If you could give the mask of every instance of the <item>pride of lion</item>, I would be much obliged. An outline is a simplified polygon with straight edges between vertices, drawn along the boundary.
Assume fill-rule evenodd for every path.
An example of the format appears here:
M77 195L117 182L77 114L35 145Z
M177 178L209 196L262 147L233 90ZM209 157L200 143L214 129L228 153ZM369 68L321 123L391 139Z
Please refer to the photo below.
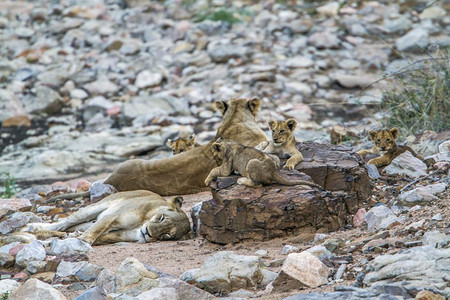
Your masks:
M143 243L158 240L175 240L186 239L192 236L188 216L181 210L182 198L177 197L166 200L160 196L175 196L209 190L209 183L217 177L231 175L234 171L241 176L237 183L256 188L269 184L296 185L305 185L322 190L322 187L312 182L300 180L294 181L285 180L279 173L280 165L279 157L288 159L283 167L292 171L304 158L297 148L294 133L298 121L292 118L282 121L269 120L268 125L273 134L270 142L256 121L262 103L258 98L248 99L233 99L229 101L219 101L215 103L217 110L223 115L223 120L213 140L203 146L195 143L195 135L173 141L168 141L175 155L168 158L154 160L132 159L121 163L104 182L115 187L119 192L79 210L68 217L56 223L38 223L30 224L23 229L24 232L33 232L37 236L46 236L56 233L75 231L83 232L79 238L91 244L100 244L127 241ZM398 155L408 150L415 154L411 149L397 146L395 142L398 136L398 128L393 128L388 131L369 131L369 137L376 145L370 150L361 150L357 152L363 157L368 154L386 151L385 154L368 162L380 167L388 164ZM72 198L81 194L58 195L59 200L64 197Z

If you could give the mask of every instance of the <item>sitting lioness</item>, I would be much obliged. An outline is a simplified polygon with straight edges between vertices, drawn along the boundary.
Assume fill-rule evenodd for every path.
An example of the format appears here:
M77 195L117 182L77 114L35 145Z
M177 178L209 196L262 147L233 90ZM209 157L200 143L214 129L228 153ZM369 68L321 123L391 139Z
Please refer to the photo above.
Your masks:
M283 158L289 158L283 168L285 168L289 170L293 170L297 164L303 161L303 157L300 151L296 147L296 142L294 134L294 131L297 125L297 120L290 118L285 121L281 121L277 122L273 120L268 121L269 128L272 132L272 141L268 142L268 141L261 142L256 148L266 153L275 154Z
M214 141L210 143L190 150L168 158L153 160L134 159L121 163L115 171L106 179L105 183L113 185L118 191L137 190L149 190L161 195L180 195L194 193L206 190L204 182L210 171L217 166L212 153L211 146ZM250 100L242 99L234 99L227 102L216 102L216 106L223 116L223 121L216 134L215 140L219 137L231 139L246 145L254 147L263 141L267 140L266 136L255 121L262 103L259 99L255 98Z
M395 158L406 151L410 151L414 156L420 159L424 159L421 156L416 154L410 147L406 146L397 146L396 141L399 135L399 129L396 127L394 127L389 130L381 130L377 132L372 130L369 131L369 139L373 141L375 145L370 150L364 149L356 152L364 158L367 154L382 154L384 155L372 159L368 161L368 164L373 164L377 167L381 167L389 165Z
M90 244L100 244L120 242L137 242L142 243L159 240L183 240L193 237L188 217L181 209L183 199L179 197L167 200L152 192L144 190L135 190L137 191L121 192L108 196L97 203L85 207L56 223L32 223L27 225L23 231L42 233L48 231L72 231L79 230L84 231L80 238Z
M213 154L215 158L221 165L213 169L205 180L207 187L214 178L231 175L234 172L238 172L242 177L238 179L238 183L244 185L257 188L269 184L296 185L306 185L322 189L322 187L314 183L302 180L290 181L283 178L279 173L279 162L270 155L252 147L248 147L234 141L226 140L219 140L212 145Z
M192 134L188 137L180 137L174 140L168 139L167 144L168 142L168 144L172 150L174 155L187 151L200 146L202 146L195 141L196 135Z

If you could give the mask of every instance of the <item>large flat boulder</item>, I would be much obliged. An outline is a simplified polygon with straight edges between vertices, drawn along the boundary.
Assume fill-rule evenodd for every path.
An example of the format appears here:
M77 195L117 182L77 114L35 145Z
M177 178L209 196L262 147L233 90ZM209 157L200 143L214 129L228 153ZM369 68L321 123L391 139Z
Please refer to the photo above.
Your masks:
M310 176L294 171L281 171L282 176L290 180L311 180L325 187L329 191L321 191L317 189L302 185L293 186L271 185L256 189L236 184L237 176L219 178L210 184L213 199L203 202L199 212L200 228L200 234L212 242L223 244L239 242L245 240L268 240L273 238L298 235L303 233L327 232L336 230L351 222L351 217L371 196L371 185L370 180L361 160L348 147L325 145L314 143L298 144L306 160L296 167Z

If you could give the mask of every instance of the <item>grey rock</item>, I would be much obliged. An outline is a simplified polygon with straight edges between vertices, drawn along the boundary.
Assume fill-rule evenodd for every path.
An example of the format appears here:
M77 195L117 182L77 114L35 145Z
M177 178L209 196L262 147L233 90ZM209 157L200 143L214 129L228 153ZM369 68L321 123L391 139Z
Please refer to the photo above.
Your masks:
M228 293L239 289L252 288L256 287L262 280L262 274L259 268L259 258L255 256L249 256L237 255L230 251L223 251L214 254L206 259L204 265L194 272L193 277L189 282L195 286L211 293ZM182 275L181 278L186 278L187 277Z
M440 214L442 213L438 213L432 217L432 220L438 221L442 221L443 219L442 215Z
M141 72L136 76L136 78L135 85L140 89L148 87L156 86L160 84L164 78L162 73L150 71L149 70L145 70Z
M44 246L38 241L33 241L32 243L25 245L23 249L20 250L17 254L16 259L16 263L20 266L24 268L26 267L29 262L34 261L42 261L44 260L46 256L46 252Z
M408 150L395 158L384 170L385 173L389 175L399 176L403 176L405 175L409 177L416 178L422 176L427 175L427 166L419 158L414 157Z
M409 17L405 16L400 16L399 18L393 19L386 19L384 20L384 24L385 30L389 33L400 33L402 34L407 31L412 27L412 23Z
M282 252L280 252L284 255L287 255L291 253L294 253L299 252L299 248L295 246L291 245L284 245L282 249Z
M176 114L189 115L188 103L184 99L176 98L165 93L160 93L158 94L154 94L150 96L141 96L135 97L128 102L124 103L123 108L123 113L126 118L133 119L141 115L145 115L147 113L152 110L163 111L167 112L169 114L178 115Z
M262 269L261 272L263 276L263 278L261 282L259 283L258 287L263 289L264 288L270 283L273 282L278 275L278 273L266 269Z
M71 91L70 92L70 96L71 98L84 99L88 98L89 95L88 94L85 90L81 89L75 89Z
M337 280L341 279L347 267L347 264L341 264L336 272L336 273L334 277L335 280Z
M60 292L54 288L50 285L34 278L30 278L32 279L27 280L23 285L10 295L10 299L36 299L57 300L66 300L67 298Z
M42 219L31 212L17 212L13 214L8 218L8 219L0 223L0 233L5 234L11 233L17 229L22 227L31 222L42 222Z
M74 299L75 300L106 300L107 298L107 294L105 290L101 287L100 286L96 286L94 287L89 289L85 291Z
M74 276L77 272L88 264L89 263L85 261L75 262L61 261L58 266L56 272L56 276L60 277L61 278L67 277Z
M10 249L11 249L16 246L22 244L19 242L14 242L9 244L8 244L4 246L0 247L0 253L9 254Z
M51 255L66 256L71 256L83 254L87 254L93 251L92 247L87 243L76 238L67 238L63 240L56 239L50 244L50 248L49 252Z
M129 257L121 262L118 270L115 275L115 283L116 287L115 292L119 292L127 294L127 295L136 296L143 292L148 290L159 285L159 282L157 281L158 275L153 272L149 271L143 264L136 259L131 257Z
M330 260L334 255L333 253L329 251L326 247L321 245L316 245L318 246L314 246L304 251L305 252L309 253L315 256L320 260L322 261L326 260Z
M116 286L114 278L114 274L112 273L107 269L103 269L98 275L96 279L96 285L101 287L105 289L108 293L114 292L116 288Z
M31 261L27 264L26 269L27 271L32 274L43 272L47 264L47 262L43 261Z
M250 49L239 45L234 45L230 43L226 44L210 43L207 48L207 51L213 62L220 63L225 62L233 58L243 58L245 61L250 53Z
M421 52L428 46L429 42L429 35L427 31L421 28L417 28L410 31L405 35L398 39L395 44L397 49L400 51L415 52Z
M45 113L52 114L56 113L60 111L63 105L62 100L59 94L50 88L45 86L39 86L36 90L36 96L31 103L25 103L25 108L28 112L33 113Z
M373 180L379 179L380 175L376 166L372 164L366 164L365 166L368 172L369 177Z
M84 88L92 95L102 95L113 94L119 90L119 86L118 86L114 83L104 76L101 76L95 81L84 85Z
M191 208L190 213L193 225L193 231L196 235L197 234L200 232L201 221L200 223L199 215L202 206L202 202L198 203Z
M442 248L447 247L450 243L450 236L436 230L434 231L429 231L425 233L422 239L422 242L424 246L428 245L437 248Z
M450 296L450 289L445 279L448 275L450 256L450 248L444 249L438 249L431 246L422 246L401 251L396 254L388 255L381 255L375 258L368 266L369 271L364 278L364 284L370 286L381 286L389 283L401 281L404 288L410 290L434 289L447 296Z
M8 253L4 253L0 252L0 267L7 268L8 268L14 265L15 260L13 256Z
M8 90L2 89L0 89L0 122L6 119L19 114L24 114L25 111L23 105L20 100L16 97L14 93Z
M181 300L175 288L167 287L162 288L158 287L155 287L148 291L146 291L142 293L137 296L137 299L142 300Z
M268 256L268 251L266 250L261 249L256 251L255 250L255 254L259 257L263 258Z
M333 33L328 31L322 31L312 34L308 39L308 43L314 46L319 49L330 48L330 49L334 49L339 48L340 42L340 41L337 36Z
M104 113L106 110L111 108L115 106L116 104L109 100L108 100L102 96L98 96L91 98L83 107L83 119L87 121L91 119L92 117L98 113Z
M10 279L2 279L4 280L0 280L0 295L4 296L3 295L8 292L11 294L18 289L21 285L18 281Z
M88 263L78 270L75 274L76 279L80 280L81 281L95 281L99 274L104 268L90 263Z
M106 184L99 182L95 182L91 185L90 190L90 199L92 203L93 203L97 202L106 197L117 192L117 191L112 185Z
M447 183L438 183L416 188L410 191L404 192L398 197L400 203L409 206L413 206L418 204L422 204L422 205L434 200L438 200L438 197L434 196L438 193L441 193L445 191L447 187Z
M393 224L402 222L402 219L398 218L392 211L392 210L387 207L383 205L379 205L372 208L368 211L364 218L368 226L368 230L371 232L388 228Z

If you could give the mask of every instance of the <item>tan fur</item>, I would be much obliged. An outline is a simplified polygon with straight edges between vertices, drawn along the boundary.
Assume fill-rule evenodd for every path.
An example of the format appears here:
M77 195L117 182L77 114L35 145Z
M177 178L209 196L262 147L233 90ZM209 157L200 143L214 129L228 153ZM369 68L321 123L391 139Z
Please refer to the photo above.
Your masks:
M297 148L294 133L297 123L297 121L291 118L285 121L281 121L277 122L273 120L268 121L269 128L272 132L272 140L269 142L261 142L256 148L266 153L275 154L283 158L289 158L283 168L285 168L289 170L293 170L297 164L303 161L303 157L301 153Z
M161 195L178 195L194 193L201 191L207 190L204 184L205 179L213 168L217 166L212 154L211 147L214 141L210 143L179 154L169 158L148 161L139 159L130 160L123 163L113 172L105 182L112 185L120 191L143 189L152 191ZM249 146L256 146L262 141L268 140L265 135L256 122L256 117L258 113L261 103L260 99L255 98L251 100L241 99L236 99L225 102L216 102L216 106L223 115L223 120L222 124L218 130L215 140L220 137L232 139Z
M422 290L416 295L415 299L418 300L445 300L445 297L441 295L433 293L433 292L426 290Z
M283 178L279 173L279 162L269 155L252 147L247 147L234 141L226 140L220 140L212 145L213 153L217 161L221 161L221 165L213 169L205 180L207 186L214 178L231 175L233 172L237 172L244 177L238 178L238 183L252 187L260 187L261 185L272 184L295 185L306 185L322 189L323 188L314 183L302 180L290 181Z
M63 231L67 232L87 227L79 238L91 244L100 244L120 242L145 242L159 240L178 240L192 237L189 220L186 214L181 210L182 198L177 197L167 200L152 192L143 190L121 192L111 195L96 203L83 208L56 223L33 223L26 226L22 231L29 232L36 232L37 235L54 231L59 232Z
M399 131L397 127L394 127L389 130L382 130L377 132L372 130L369 131L369 139L373 141L375 145L374 144L373 148L368 150L364 149L357 152L360 156L364 157L368 154L378 154L385 151L386 153L376 158L374 158L368 161L368 164L373 164L377 167L381 167L389 165L396 157L405 152L409 151L416 157L420 159L424 158L416 154L410 147L406 146L397 146L396 141L399 135Z
M172 150L174 155L176 155L180 153L185 152L194 148L201 146L201 145L196 142L195 139L196 138L195 134L193 134L188 137L180 137L174 140L168 139L168 144L171 148Z

